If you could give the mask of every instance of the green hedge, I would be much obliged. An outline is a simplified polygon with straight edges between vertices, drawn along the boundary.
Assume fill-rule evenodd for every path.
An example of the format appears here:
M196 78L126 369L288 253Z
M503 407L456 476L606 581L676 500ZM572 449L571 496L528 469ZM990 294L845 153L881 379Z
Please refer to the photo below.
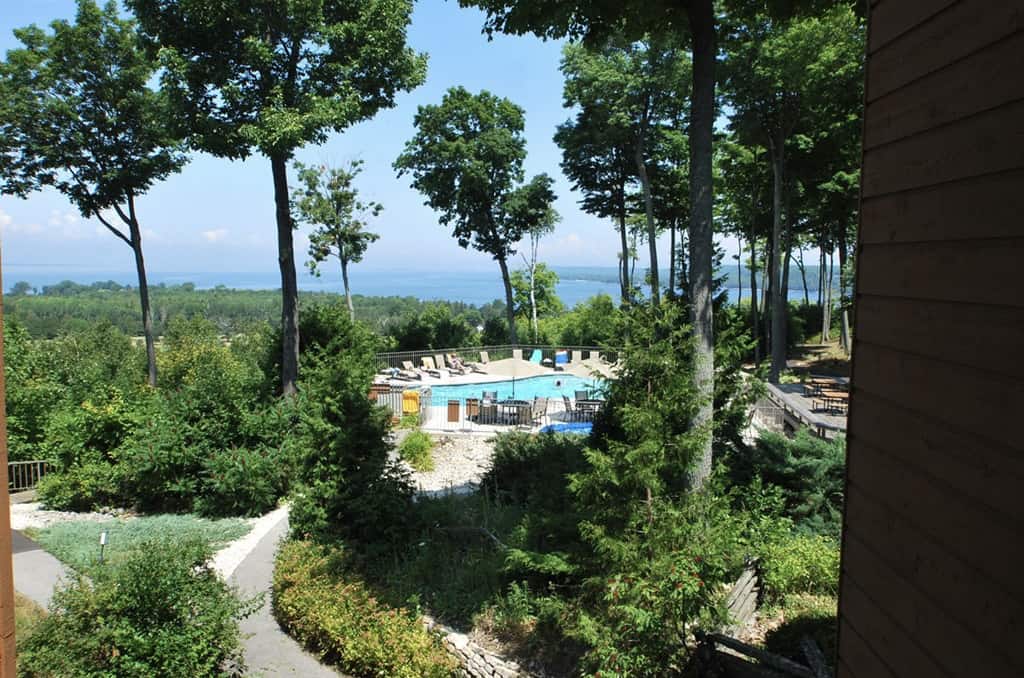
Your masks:
M454 659L442 648L438 638L428 632L416 615L404 609L391 608L378 600L362 581L341 577L330 548L303 541L293 541L283 545L278 554L273 581L273 611L278 620L289 633L325 660L337 664L342 671L361 677L418 678L444 678L455 676L457 667Z

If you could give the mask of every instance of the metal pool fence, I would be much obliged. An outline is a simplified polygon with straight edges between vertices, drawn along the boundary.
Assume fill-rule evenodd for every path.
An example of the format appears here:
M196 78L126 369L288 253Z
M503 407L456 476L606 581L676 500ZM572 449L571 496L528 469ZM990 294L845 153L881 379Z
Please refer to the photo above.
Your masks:
M403 362L409 362L416 368L421 368L421 358L442 355L456 354L464 363L481 363L481 352L487 352L489 363L517 356L528 360L535 350L541 351L543 360L549 360L553 362L558 351L568 351L573 360L585 360L602 356L609 362L615 362L617 358L617 350L593 346L547 345L518 344L513 345L485 346L429 349L413 351L385 352L376 354L377 369L394 368L403 368Z

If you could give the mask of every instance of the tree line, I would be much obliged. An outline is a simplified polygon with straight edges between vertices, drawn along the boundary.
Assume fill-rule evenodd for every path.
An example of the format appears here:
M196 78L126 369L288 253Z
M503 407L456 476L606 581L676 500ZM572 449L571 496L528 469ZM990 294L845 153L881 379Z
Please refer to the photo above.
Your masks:
M750 247L751 321L759 349L771 356L769 378L776 381L785 365L788 277L793 256L801 268L806 246L819 249L819 270L834 266L831 253L838 249L840 274L851 266L850 246L856 213L864 29L861 4L841 1L675 0L551 3L534 0L460 0L460 5L485 11L484 31L570 39L563 53L564 103L573 116L554 132L563 153L562 167L588 212L614 223L620 246L620 281L624 303L660 305L663 297L683 303L696 347L694 357L701 404L697 425L711 425L715 369L713 302L716 232L735 234ZM425 80L427 58L406 46L412 0L381 0L283 9L268 0L243 8L210 0L191 2L128 0L129 17L121 17L116 4L79 0L75 22L55 21L48 32L35 26L15 31L23 47L9 52L0 69L0 191L21 196L48 185L64 193L86 217L95 217L134 252L150 382L156 384L153 320L135 200L155 183L181 170L194 150L235 160L259 153L271 163L281 281L281 391L294 394L298 368L298 303L292 230L298 220L316 227L310 254L315 269L332 255L339 259L344 277L376 236L364 228L382 206L360 201L353 184L359 168L298 167L300 190L289 191L288 167L296 150L372 117ZM393 165L399 176L407 176L460 244L491 254L502 274L509 341L517 342L513 274L509 267L523 239L533 244L558 221L550 175L525 176L524 110L508 99L455 86L438 103L419 107L413 136ZM669 232L668 281L661 281L656 240ZM535 316L538 263L535 255L524 264ZM640 281L635 270L637 252L646 242L651 265ZM768 272L765 304L757 304L758 270ZM697 476L707 476L711 458L708 444ZM831 298L821 314L827 335Z

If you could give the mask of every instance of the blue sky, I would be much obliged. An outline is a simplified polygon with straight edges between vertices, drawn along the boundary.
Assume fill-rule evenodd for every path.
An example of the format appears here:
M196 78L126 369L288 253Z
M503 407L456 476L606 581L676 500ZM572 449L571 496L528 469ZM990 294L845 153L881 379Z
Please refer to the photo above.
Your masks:
M412 120L419 105L439 102L446 88L459 84L475 92L483 88L514 101L526 110L527 176L544 171L555 177L561 224L542 244L541 259L555 265L615 266L618 242L612 224L583 213L559 167L560 151L551 139L557 125L570 116L561 104L562 79L558 70L561 43L526 37L497 36L490 42L481 33L482 13L459 8L453 0L418 0L409 33L409 45L429 55L427 82L415 91L399 96L396 107L329 139L323 146L303 148L296 157L305 162L336 164L360 157L366 164L357 184L365 197L383 203L385 210L371 228L383 236L368 252L361 266L375 270L488 269L496 266L485 254L461 249L405 178L397 179L391 165L413 132ZM181 173L158 185L138 202L147 266L152 271L273 271L277 269L273 198L269 162L260 156L236 163L196 153ZM93 220L84 220L62 196L50 190L32 195L27 201L0 195L0 227L3 233L3 265L42 266L73 269L134 270L130 250ZM0 21L0 52L18 46L11 29L33 23L44 25L55 18L73 18L73 0L6 0ZM300 231L295 244L300 266L305 259L306 238ZM662 259L667 255L667 241L661 243Z

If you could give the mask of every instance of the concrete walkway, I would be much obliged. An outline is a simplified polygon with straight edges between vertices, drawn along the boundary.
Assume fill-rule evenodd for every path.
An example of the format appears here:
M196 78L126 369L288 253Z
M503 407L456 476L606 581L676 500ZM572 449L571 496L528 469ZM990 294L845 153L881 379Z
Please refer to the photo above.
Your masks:
M12 539L14 582L14 588L44 608L48 607L54 589L60 581L68 579L68 572L57 559L45 551L36 543L16 530L12 530Z
M333 678L343 675L323 665L281 630L270 609L270 592L274 566L274 558L278 543L288 533L288 521L286 516L264 536L252 551L234 571L229 581L238 586L243 597L265 592L264 605L255 613L241 622L245 660L251 675L271 677L280 676L300 676L314 678L326 677Z

